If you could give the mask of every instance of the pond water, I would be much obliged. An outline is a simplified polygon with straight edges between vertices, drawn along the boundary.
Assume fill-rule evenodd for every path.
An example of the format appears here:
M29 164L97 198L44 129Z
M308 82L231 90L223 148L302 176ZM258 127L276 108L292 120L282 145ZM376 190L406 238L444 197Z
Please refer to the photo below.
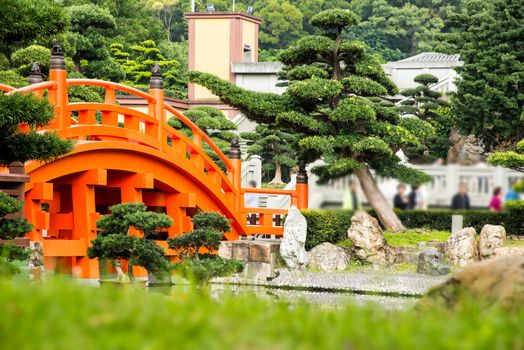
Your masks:
M210 294L213 299L219 300L225 296L248 294L253 294L259 299L269 301L280 301L292 303L304 302L324 307L335 308L343 306L349 303L365 306L370 305L377 306L389 310L410 308L416 304L418 297L406 296L399 296L345 292L334 292L324 291L302 290L251 285L210 284ZM167 295L177 295L194 292L189 285L181 284L162 287L153 287L149 288L150 292L166 294Z

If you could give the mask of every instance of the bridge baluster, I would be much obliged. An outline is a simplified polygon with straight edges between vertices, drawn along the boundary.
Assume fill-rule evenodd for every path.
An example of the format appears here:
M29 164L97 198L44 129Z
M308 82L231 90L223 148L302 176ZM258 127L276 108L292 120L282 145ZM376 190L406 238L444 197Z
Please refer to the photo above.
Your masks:
M232 174L230 175L228 174L232 180L234 189L237 193L235 206L237 213L243 208L244 202L243 195L241 189L242 164L241 157L241 153L240 146L238 142L238 138L235 137L232 141L230 150L229 157L232 167Z
M296 183L296 190L297 196L296 205L298 209L308 209L308 177L307 172L305 166L305 162L301 162L299 166L299 170L297 174Z
M154 97L156 101L153 107L153 110L151 112L151 102L150 105L150 111L154 117L158 120L158 126L155 128L151 127L148 133L146 125L146 133L150 136L154 137L159 140L161 146L164 147L166 140L166 136L164 127L165 121L164 98L163 81L159 64L157 62L153 68L151 72L150 85L149 94Z

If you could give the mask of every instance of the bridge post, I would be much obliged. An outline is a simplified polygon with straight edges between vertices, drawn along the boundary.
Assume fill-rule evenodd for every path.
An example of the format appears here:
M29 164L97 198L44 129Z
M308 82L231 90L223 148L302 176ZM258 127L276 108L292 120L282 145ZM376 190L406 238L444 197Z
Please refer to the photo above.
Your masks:
M296 179L297 206L298 209L308 209L308 177L304 162L300 162L299 168Z
M154 97L156 101L154 106L154 110L153 112L159 123L158 128L158 132L157 137L160 143L161 148L167 140L165 133L165 119L164 99L163 80L159 64L157 62L153 68L151 72L150 85L149 94Z
M40 68L39 63L34 63L32 66L30 74L28 78L28 81L29 85L37 84L43 82L42 75ZM43 95L43 91L37 91L32 93L36 94L35 95L40 97Z
M241 189L242 164L241 155L241 149L236 136L231 143L229 157L233 169L232 180L234 189L237 191L237 195L235 205L236 212L240 211L243 206L243 195Z
M63 131L71 124L66 109L68 103L67 80L67 75L65 61L62 47L61 47L56 39L54 39L51 54L49 80L56 82L56 89L49 89L49 101L55 105L56 116L52 123L53 127L59 131Z

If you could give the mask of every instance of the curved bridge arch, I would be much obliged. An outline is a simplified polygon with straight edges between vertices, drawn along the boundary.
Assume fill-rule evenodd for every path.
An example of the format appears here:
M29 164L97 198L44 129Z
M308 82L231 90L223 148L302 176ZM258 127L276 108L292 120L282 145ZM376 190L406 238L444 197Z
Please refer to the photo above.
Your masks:
M86 250L91 239L96 236L96 222L112 203L142 201L152 210L164 211L174 219L174 224L166 234L172 236L192 230L190 218L197 210L220 212L231 220L233 230L224 238L235 239L241 235L262 234L283 235L280 218L287 210L264 208L244 208L244 193L287 195L292 197L292 203L300 208L307 208L307 181L299 181L295 190L278 190L246 189L241 187L242 164L239 149L232 149L231 158L226 157L207 135L186 117L164 102L164 94L157 74L152 77L151 88L148 93L120 84L98 80L80 79L67 79L67 72L60 67L51 65L49 81L40 82L18 89L0 83L0 90L7 94L20 93L32 93L41 97L45 95L55 106L55 117L49 127L39 132L54 131L64 138L76 141L75 149L70 153L50 163L28 162L24 168L32 180L26 185L25 214L34 225L34 230L27 236L32 240L43 242L46 265L63 264L69 272L78 269L81 276L87 278L98 278L98 263L86 258ZM67 88L76 85L103 87L105 95L104 103L68 103ZM146 112L119 106L116 97L117 91L144 99L148 107ZM192 131L191 139L167 125L166 119L175 116ZM202 147L205 143L214 153L217 161L213 160ZM168 255L174 254L168 250L164 240L159 240L158 244L164 247ZM55 55L51 60L64 59Z

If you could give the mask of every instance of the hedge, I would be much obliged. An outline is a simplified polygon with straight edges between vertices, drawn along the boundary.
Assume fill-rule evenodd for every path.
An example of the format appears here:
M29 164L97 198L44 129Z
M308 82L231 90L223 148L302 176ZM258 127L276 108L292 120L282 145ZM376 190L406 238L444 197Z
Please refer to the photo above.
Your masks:
M524 200L505 202L505 210L499 213L482 210L462 210L458 211L448 210L405 210L407 211L395 210L400 219L407 228L424 228L441 231L451 231L451 215L456 214L464 216L464 227L474 227L478 234L485 224L491 224L504 226L508 235L524 235ZM349 228L353 211L337 209L329 209L327 210L306 210L302 211L308 223L306 246L307 251L320 243L326 242L337 243L347 238L347 229ZM372 216L376 216L373 210L368 210Z

